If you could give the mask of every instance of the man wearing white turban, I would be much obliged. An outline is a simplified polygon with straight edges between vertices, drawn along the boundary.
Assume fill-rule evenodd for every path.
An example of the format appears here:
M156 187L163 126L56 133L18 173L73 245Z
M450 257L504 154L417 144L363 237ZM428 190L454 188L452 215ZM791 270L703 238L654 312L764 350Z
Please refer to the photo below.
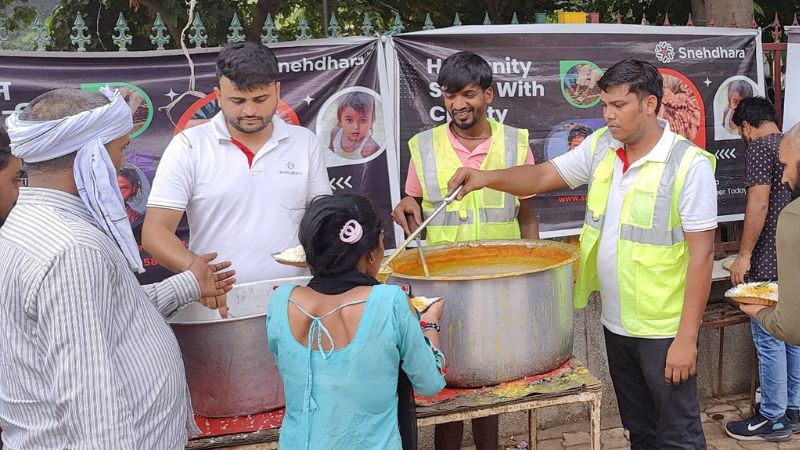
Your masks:
M8 216L14 205L18 196L19 188L27 177L22 169L22 164L20 159L12 155L10 151L10 142L4 126L0 123L0 228Z
M13 155L22 159L28 172L29 187L21 189L19 199L0 232L0 289L3 299L0 309L0 424L4 446L15 450L42 449L183 449L190 433L196 433L179 345L164 319L202 296L223 295L235 280L227 262L209 265L215 254L197 256L187 271L154 285L140 286L134 274L143 270L116 181L116 171L120 168L132 123L131 111L118 92L105 88L99 94L72 89L58 89L41 94L22 111L6 119Z

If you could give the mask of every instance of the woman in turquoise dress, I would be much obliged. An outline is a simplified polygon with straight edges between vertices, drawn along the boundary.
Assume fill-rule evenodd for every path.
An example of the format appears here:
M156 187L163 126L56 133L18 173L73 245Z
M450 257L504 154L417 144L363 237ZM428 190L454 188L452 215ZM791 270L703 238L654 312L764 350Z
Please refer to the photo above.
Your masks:
M446 385L443 377L444 357L439 350L438 322L443 312L443 302L435 303L420 317L402 290L398 286L380 284L375 280L384 251L381 224L369 200L360 195L319 196L308 207L300 224L299 234L313 278L307 287L282 286L271 295L268 313L268 340L283 380L286 400L286 411L280 434L280 448L284 450L334 450L383 449L400 450L403 446L398 425L398 380L402 371L419 394L432 397Z

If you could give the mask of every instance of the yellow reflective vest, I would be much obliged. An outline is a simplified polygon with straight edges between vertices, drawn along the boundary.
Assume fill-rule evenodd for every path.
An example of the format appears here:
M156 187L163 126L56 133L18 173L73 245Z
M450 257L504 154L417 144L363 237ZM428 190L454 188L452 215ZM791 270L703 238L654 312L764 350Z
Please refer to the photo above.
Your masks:
M681 136L677 136L666 162L646 161L629 192L624 197L620 220L617 267L618 273L621 320L626 331L635 336L669 336L677 333L683 306L689 254L678 210L678 201L692 160L699 154L709 158L714 169L717 164L714 156L696 146ZM581 259L574 294L575 307L585 307L590 293L599 290L597 270L597 247L604 220L616 157L616 149L610 146L611 136L605 127L592 134L592 176L589 182L586 215L580 238Z
M491 239L520 239L520 231L517 217L519 202L516 196L488 189L468 193L462 201L453 202L443 211L438 214L428 226L426 241L432 244ZM442 202L447 193L447 183L457 169L463 166L451 144L447 134L447 123L417 134L408 143L413 164L420 179L423 192L422 210L426 217ZM528 148L528 131L501 124L491 119L487 119L491 127L492 139L489 151L481 166L481 170L502 169L524 164Z

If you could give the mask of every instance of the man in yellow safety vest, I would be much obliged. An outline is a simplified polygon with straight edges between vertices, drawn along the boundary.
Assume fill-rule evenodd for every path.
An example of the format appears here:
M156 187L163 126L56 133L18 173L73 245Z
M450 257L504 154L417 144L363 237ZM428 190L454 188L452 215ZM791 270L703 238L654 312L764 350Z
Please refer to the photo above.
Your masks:
M600 291L609 367L623 424L629 430L632 449L706 449L697 400L696 368L698 332L710 289L717 211L714 157L671 130L667 123L657 118L663 91L663 79L655 67L646 61L624 60L610 67L599 81L604 118L607 126L595 132L575 149L547 163L535 166L488 171L463 168L450 180L448 192L464 184L459 197L486 187L517 195L528 195L588 184L587 209L580 239L581 257L574 298L576 307L584 307L591 292Z
M411 159L405 187L406 195L393 211L393 217L407 234L417 228L422 221L422 216L430 214L443 200L447 193L447 181L461 167L500 169L533 163L533 155L529 148L528 131L502 124L487 117L488 105L493 101L492 70L487 61L474 53L460 52L444 59L438 77L438 83L441 88L446 109L451 119L447 123L417 134L408 142ZM538 239L538 224L533 209L533 198L521 197L487 189L465 196L464 201L451 203L446 210L436 216L426 229L427 244L459 242L483 239ZM496 416L472 420L476 448L496 450L498 443L498 420ZM437 450L460 449L463 432L463 422L436 425L435 441Z

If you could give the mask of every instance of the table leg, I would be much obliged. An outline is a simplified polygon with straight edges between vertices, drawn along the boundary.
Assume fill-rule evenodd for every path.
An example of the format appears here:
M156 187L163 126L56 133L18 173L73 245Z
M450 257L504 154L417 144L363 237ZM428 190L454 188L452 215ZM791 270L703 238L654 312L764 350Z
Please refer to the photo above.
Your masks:
M719 330L719 340L718 363L717 384L715 393L714 398L720 398L722 394L722 387L723 365L724 337L725 339L725 328L721 327Z
M591 426L592 450L601 450L601 403L602 393L598 392L592 399L590 403L591 412L590 410Z
M536 450L537 446L537 430L537 409L533 408L528 411L529 419L529 449Z

